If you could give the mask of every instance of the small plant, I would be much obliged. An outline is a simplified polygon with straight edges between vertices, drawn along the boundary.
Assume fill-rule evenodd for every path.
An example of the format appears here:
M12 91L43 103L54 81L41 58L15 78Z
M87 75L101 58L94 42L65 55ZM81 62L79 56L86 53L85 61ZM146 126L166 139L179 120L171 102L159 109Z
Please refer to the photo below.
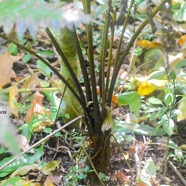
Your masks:
M152 159L150 157L145 163L144 161L144 166L140 173L140 176L138 180L138 181L140 185L140 181L141 182L145 183L150 186L151 184L152 186L151 181L151 180L156 178L156 173L157 169Z
M92 172L94 170L90 169L91 168L87 166L84 168L82 168L77 165L70 167L69 172L64 178L64 180L65 184L71 186L76 185L82 180L84 180L85 181L87 177L88 173Z

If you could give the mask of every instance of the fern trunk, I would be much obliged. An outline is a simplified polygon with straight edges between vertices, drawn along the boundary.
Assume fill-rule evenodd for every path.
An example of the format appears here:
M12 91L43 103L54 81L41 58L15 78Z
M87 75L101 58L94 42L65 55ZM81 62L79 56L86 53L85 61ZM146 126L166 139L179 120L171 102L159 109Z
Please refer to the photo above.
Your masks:
M79 73L79 65L77 56L74 44L73 39L72 31L66 28L64 29L62 29L59 36L59 40L60 46L71 66L76 76L78 77ZM63 91L64 89L65 91L64 98L63 97L65 104L64 113L65 113L69 114L69 118L64 117L64 121L67 122L70 120L71 120L82 114L82 109L80 105L76 99L68 88L66 90L65 89L65 84L62 88ZM61 64L61 73L63 76L69 83L76 92L77 92L75 85L72 80L72 78L67 68L62 59L60 60ZM71 127L77 129L81 128L80 127L80 123L78 122L72 124Z
M91 144L90 148L92 149L91 160L93 165L92 166L89 159L88 165L94 169L95 169L96 172L92 172L89 176L89 178L92 186L93 185L103 185L100 179L101 178L98 178L99 173L103 173L106 175L108 175L110 168L110 142L111 130L109 130L103 133L102 132L96 133L92 136L91 140Z

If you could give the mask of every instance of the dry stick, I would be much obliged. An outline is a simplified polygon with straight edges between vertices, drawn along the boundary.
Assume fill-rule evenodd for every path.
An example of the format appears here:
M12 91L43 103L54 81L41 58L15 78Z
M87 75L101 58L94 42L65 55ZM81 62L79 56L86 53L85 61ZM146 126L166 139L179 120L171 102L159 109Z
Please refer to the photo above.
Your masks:
M56 87L52 88L24 88L18 89L18 93L22 93L33 92L37 91L42 92L49 92L49 91L53 92L60 91L60 88L59 87ZM11 87L8 88L4 89L2 89L0 90L0 94L7 93L9 93ZM82 87L82 90L85 91L85 87Z
M44 91L47 92L52 91L50 92L55 92L60 90L60 88L59 87L55 87L53 88L31 88L33 89L28 88L24 88L18 89L19 94L20 93L35 92L35 91L44 92ZM9 88L3 89L0 90L0 94L7 93L9 93L10 89L10 86ZM85 87L82 87L82 90L85 91ZM97 87L98 89L98 86Z
M105 186L105 185L101 179L100 178L98 173L95 168L95 167L88 154L85 149L85 153L93 169L101 184L101 185Z
M27 88L20 88L22 89L18 89L19 94L20 93L35 92L35 91L44 92L45 91L46 92L50 92L48 91L54 92L59 91L59 88L31 88L33 89ZM9 93L10 89L11 88L8 88L0 90L0 94L7 93Z
M146 140L143 135L144 142L143 149L144 149L141 155L140 154L141 158L141 160L138 155L139 150L137 149L139 149L138 145L135 146L135 150L134 157L136 165L136 182L137 182L140 176L141 169L142 165L142 160L144 157L144 152L146 151L148 144L147 145Z
M174 165L172 162L169 162L169 163L171 167L174 171L176 174L180 179L184 185L185 186L186 186L186 181L179 171Z
M136 152L134 153L134 157L136 165L136 183L138 178L139 180L141 168L141 161L140 160L137 152L136 149L137 149L135 146L135 149Z
M65 128L74 122L82 118L82 116L79 116L77 117L66 124L53 132L45 137L43 138L39 141L34 144L28 149L24 151L18 155L16 156L8 162L4 164L4 165L0 167L0 171L1 170L16 160L21 157L21 156L29 151L35 147L39 145L43 142L48 139L52 136L56 134L58 132Z

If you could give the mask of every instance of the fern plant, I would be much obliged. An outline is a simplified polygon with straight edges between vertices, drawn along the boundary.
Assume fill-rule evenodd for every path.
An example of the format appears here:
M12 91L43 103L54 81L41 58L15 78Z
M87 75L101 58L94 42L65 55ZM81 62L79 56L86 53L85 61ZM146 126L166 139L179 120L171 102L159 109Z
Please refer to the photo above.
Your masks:
M73 20L68 20L67 16L64 22L63 16L61 23L58 26L58 30L68 26L68 34L70 34L70 40L73 40L72 52L76 52L78 57L82 74L84 80L85 92L83 92L80 82L78 80L77 74L73 68L73 60L69 58L67 53L64 50L64 38L62 38L63 43L60 43L52 33L50 27L54 26L53 24L56 20L60 21L61 15L58 18L58 9L56 3L52 4L52 8L56 7L55 10L51 8L49 4L43 1L38 2L44 5L42 12L42 14L36 10L39 10L35 1L30 1L30 3L23 3L23 1L19 0L17 4L12 4L11 9L16 16L23 16L27 8L35 10L30 13L36 15L34 16L29 15L29 23L26 19L22 19L24 27L23 31L18 31L21 27L20 22L15 19L10 20L12 25L16 24L17 32L21 35L27 27L33 36L40 26L46 28L46 32L51 40L58 54L61 58L70 78L70 83L68 80L61 72L57 70L43 58L28 48L2 34L0 36L1 37L16 44L17 46L35 56L49 67L59 78L66 86L80 106L84 113L84 117L83 122L87 127L90 140L90 152L91 162L89 158L87 162L95 171L90 176L93 185L100 184L100 180L98 176L99 171L105 174L109 173L110 146L111 128L113 124L113 120L111 112L111 105L114 89L119 71L134 42L144 28L168 0L163 0L159 6L155 8L151 15L146 19L136 31L126 45L123 51L121 49L121 44L123 40L123 36L127 26L131 12L135 4L134 0L131 0L129 5L125 7L126 11L123 17L123 26L118 45L116 54L113 56L112 48L113 48L114 29L116 24L116 15L118 8L117 3L121 1L111 0L104 1L106 2L106 11L104 14L104 21L101 48L101 60L100 58L98 84L96 80L95 61L93 42L93 24L88 16L84 18L78 15L77 22L81 22L86 23L86 31L88 50L87 48L88 63L90 71L87 70L84 56L80 44L76 30L76 22ZM91 15L92 13L91 6L92 0L83 0L83 7L84 15ZM5 6L8 1L2 1L0 4L0 11ZM5 23L1 24L4 28L6 33L12 29L12 27L8 29ZM111 76L111 64L114 64L114 70ZM41 22L48 16L51 21ZM35 18L39 16L42 21L38 23ZM36 24L33 31L30 23ZM100 90L100 95L97 94L97 86ZM107 67L107 72L105 75L105 67ZM64 30L60 30L65 36ZM4 14L5 17L10 15ZM64 6L61 7L63 10ZM46 8L47 14L45 11Z

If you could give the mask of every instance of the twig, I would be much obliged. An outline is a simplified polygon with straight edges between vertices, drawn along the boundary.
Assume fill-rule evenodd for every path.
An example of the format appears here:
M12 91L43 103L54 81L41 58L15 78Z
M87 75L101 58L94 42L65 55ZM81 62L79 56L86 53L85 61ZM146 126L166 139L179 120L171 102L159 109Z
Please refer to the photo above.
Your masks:
M136 183L138 178L139 178L141 169L141 163L140 159L138 155L138 147L136 144L135 148L134 159L135 159L136 167Z
M135 150L134 157L136 165L136 183L138 179L139 179L142 165L142 161L144 157L144 153L146 152L148 145L147 141L145 137L146 136L143 136L143 140L144 142L142 146L143 150L143 151L140 150L141 146L140 148L139 144L136 144L135 146ZM140 158L139 156L140 154Z
M12 159L6 163L2 166L0 167L0 171L1 170L16 160L21 157L21 156L29 151L35 147L39 145L43 142L48 139L52 136L56 134L58 132L65 128L74 122L82 118L82 116L79 116L77 117L61 127L50 134L43 138L39 141L34 144L29 148L18 155L16 156Z
M100 178L98 173L95 168L95 167L88 154L85 149L85 153L94 171L100 182L102 186L106 186L105 185L101 179Z
M184 185L185 186L186 186L186 181L179 171L174 165L171 161L169 163L171 167L176 174L182 182Z
M59 88L31 88L33 89L27 88L22 88L17 90L19 91L17 92L22 93L33 92L37 91L42 92L50 92L48 91L54 92L59 91ZM11 88L8 88L0 90L0 94L5 93L9 93L10 89Z
M71 161L73 161L73 158L71 153L68 147L64 146L60 146L60 147L56 149L56 148L49 147L48 145L44 145L44 147L48 149L57 153L61 152L62 149L65 149L67 152Z
M51 88L30 88L32 89L28 88L22 88L18 89L18 92L21 93L33 92L37 91L42 92L51 92L49 91L54 92L62 90L58 87L53 87ZM8 88L4 89L2 89L0 90L0 94L7 93L9 93L11 87ZM82 86L82 90L85 91L86 90L85 87ZM98 89L100 87L97 86L96 88Z

